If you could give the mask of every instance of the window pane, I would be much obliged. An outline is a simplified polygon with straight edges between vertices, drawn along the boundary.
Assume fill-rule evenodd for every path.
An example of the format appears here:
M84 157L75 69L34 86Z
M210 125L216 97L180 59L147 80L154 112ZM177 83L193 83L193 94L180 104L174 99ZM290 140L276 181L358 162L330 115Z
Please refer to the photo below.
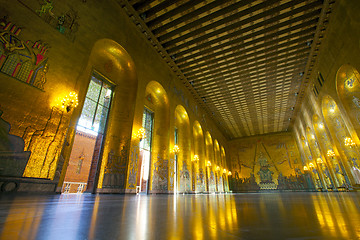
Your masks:
M89 98L95 101L98 101L98 99L101 89L101 81L100 81L94 77L92 77L92 80L90 82L87 94L87 98Z
M96 102L93 101L87 98L86 97L85 101L79 121L78 125L91 129L92 129L92 124L93 118L95 114L96 106Z
M102 133L104 133L105 126L108 112L108 109L103 107L100 105L98 105L98 108L96 114L94 123L95 131Z
M152 133L153 113L149 110L145 108L144 111L143 115L143 119L142 123L143 127L146 131L146 138L141 142L142 146L141 147L146 150L150 151L151 146L152 134Z
M111 91L110 87L104 84L102 89L101 92L100 98L99 100L99 104L103 105L104 107L109 108L111 95L112 91Z

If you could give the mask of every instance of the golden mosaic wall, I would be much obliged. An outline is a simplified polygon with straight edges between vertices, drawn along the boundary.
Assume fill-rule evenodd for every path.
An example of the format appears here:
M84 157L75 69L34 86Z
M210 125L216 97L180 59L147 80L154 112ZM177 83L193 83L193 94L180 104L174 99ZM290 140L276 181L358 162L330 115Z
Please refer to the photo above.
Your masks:
M190 162L195 150L192 131L193 122L197 121L205 131L210 132L213 139L217 139L220 145L226 147L226 140L204 111L200 108L187 90L159 55L149 44L118 3L113 1L70 1L40 2L35 0L25 1L10 1L0 0L0 14L8 17L0 20L0 27L5 28L10 21L10 32L14 24L22 27L22 31L13 30L18 39L22 40L34 54L34 64L46 59L47 65L38 74L35 83L42 82L41 86L23 81L23 70L18 70L20 79L8 74L0 73L0 109L3 113L1 117L12 126L9 133L23 138L25 142L25 151L32 151L24 176L48 179L58 182L58 191L61 189L73 144L75 128L83 106L92 71L98 72L115 85L113 100L110 110L103 148L98 161L99 171L91 184L100 192L134 192L138 173L139 141L135 136L140 127L144 106L149 105L146 94L160 95L155 110L154 149L152 157L151 182L151 191L170 192L174 191L174 180L171 172L174 167L174 156L172 152L174 127L180 124L175 118L177 109L182 108L181 114L187 114L188 124L184 129L189 132L181 139L183 152L179 156L179 161ZM71 90L78 94L79 105L74 109L61 108L61 101ZM201 158L202 164L205 165L205 158ZM160 94L157 89L162 89Z
M336 1L328 29L323 37L318 57L310 76L310 85L300 111L295 122L294 134L302 154L304 161L302 169L310 173L318 191L342 191L360 189L360 160L359 149L360 143L359 139L360 113L360 79L359 75L360 63L359 55L360 49L358 42L360 36L358 29L360 3L356 1Z
M228 161L230 161L232 174L230 178L230 186L233 191L247 191L270 190L300 190L308 188L305 177L300 170L302 166L299 152L294 138L291 133L280 133L278 134L273 134L256 137L252 137L235 140L229 142L229 156Z

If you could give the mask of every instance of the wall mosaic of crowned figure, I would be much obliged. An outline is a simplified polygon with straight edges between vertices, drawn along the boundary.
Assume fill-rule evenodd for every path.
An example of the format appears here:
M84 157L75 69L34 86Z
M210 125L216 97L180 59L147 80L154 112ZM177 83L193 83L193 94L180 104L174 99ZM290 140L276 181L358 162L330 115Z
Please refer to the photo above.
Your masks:
M0 19L0 72L25 83L40 89L43 90L46 82L46 74L48 70L47 60L48 62L47 53L49 48L50 48L48 44L39 40L34 41L30 40L23 40L20 35L22 29L15 24L9 21L6 16Z
M232 174L229 178L230 189L234 192L249 191L287 190L302 190L312 188L311 182L308 182L306 175L302 172L301 165L301 160L299 152L292 136L290 133L282 133L258 137L252 137L244 139L234 140L230 142L230 152L231 170Z

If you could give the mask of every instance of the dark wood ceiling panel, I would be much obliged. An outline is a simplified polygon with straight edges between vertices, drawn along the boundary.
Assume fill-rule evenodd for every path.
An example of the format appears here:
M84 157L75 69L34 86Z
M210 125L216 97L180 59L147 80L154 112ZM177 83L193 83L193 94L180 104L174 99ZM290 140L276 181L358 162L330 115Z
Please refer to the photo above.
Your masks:
M206 72L202 72L197 75L185 75L189 81L193 81L194 83L198 83L205 79L209 80L218 77L222 78L226 74L233 75L242 71L246 71L250 68L262 64L270 64L274 62L280 61L287 58L289 53L296 56L293 58L298 58L297 54L304 56L310 52L310 49L303 46L294 46L285 50L277 51L278 54L284 54L280 56L270 53L263 56L256 57L257 55L256 53L247 55L250 57L254 57L253 59L241 58L242 60L235 62L231 64L222 66L216 69L212 68L208 68ZM236 70L230 68L235 66ZM242 67L237 67L240 65ZM220 80L222 79L217 79Z
M224 1L215 1L207 5L192 12L185 14L181 17L175 20L170 23L165 24L159 28L153 29L152 28L152 32L156 35L160 35L160 33L164 32L168 32L167 30L173 28L178 25L186 22L197 17L202 14L207 12L215 8L215 9L227 3L228 1L226 0L222 0ZM228 11L230 11L234 9L230 7L227 7L226 10L219 12L218 11L216 15L212 15L212 19L213 18L217 16L221 16L221 14L225 14ZM197 23L198 24L205 22L205 18L204 21L199 20ZM238 7L244 5L244 3L238 3ZM250 0L246 0L246 4L250 3L251 1Z
M173 45L176 43L200 34L201 33L216 28L225 24L241 18L241 16L249 14L272 4L278 0L269 0L231 15L227 17L222 18L215 22L208 24L204 24L220 16L224 16L227 12L234 11L233 5L231 5L218 11L185 25L163 35L158 37L159 41L166 47ZM250 22L253 20L256 20L256 18L260 18L262 14L257 15L246 19L244 22L237 22L236 24L232 24L220 29L221 30L212 34L218 34L238 27L246 23L245 21ZM235 8L239 8L244 6L252 2L252 0L240 1ZM178 34L182 36L169 41L165 41ZM186 34L180 34L193 28L195 29ZM194 27L201 26L199 29ZM295 0L293 1L299 1Z
M302 100L304 90L309 81L308 76L316 59L316 55L331 11L333 0L192 0L162 0L117 0L163 58L195 98L228 138L237 138L247 136L288 130L300 101Z
M223 54L230 52L235 52L241 47L245 50L244 46L237 45L238 42L242 42L247 41L246 44L251 48L257 48L258 44L262 42L266 43L268 45L272 44L268 40L276 43L277 39L275 38L286 34L280 41L287 38L292 38L296 36L311 32L314 33L316 27L317 19L313 19L300 24L296 25L289 28L286 28L277 32L269 33L267 34L263 31L257 35L243 37L240 39L230 41L220 45L214 47L208 50L200 51L186 57L182 57L182 55L176 55L176 59L175 61L180 68L186 67L187 66L219 55L218 51L211 53L222 48L224 49L220 52ZM294 31L297 31L291 35L288 34ZM228 46L232 46L235 45L234 47L226 48ZM188 61L195 58L197 60ZM301 32L298 32L300 28ZM256 37L261 36L263 37Z
M216 58L215 57L205 62L200 64L196 64L195 67L187 68L182 68L180 67L189 80L193 80L190 77L208 70L214 69L214 66L220 67L222 64L223 60L232 59L227 61L225 67L227 68L235 64L241 64L243 61L245 64L246 60L242 61L243 59L247 59L251 58L255 56L260 56L253 60L254 61L260 60L266 58L270 55L274 55L272 51L276 51L276 55L295 49L301 48L307 50L311 50L306 46L306 42L311 40L313 37L313 33L309 33L309 34L283 43L278 45L270 44L263 44L266 46L258 45L251 48L242 50L225 55L221 55L220 57ZM249 54L245 54L251 51L256 50ZM274 42L278 42L275 39ZM278 50L282 48L284 50ZM210 71L207 75L211 73Z

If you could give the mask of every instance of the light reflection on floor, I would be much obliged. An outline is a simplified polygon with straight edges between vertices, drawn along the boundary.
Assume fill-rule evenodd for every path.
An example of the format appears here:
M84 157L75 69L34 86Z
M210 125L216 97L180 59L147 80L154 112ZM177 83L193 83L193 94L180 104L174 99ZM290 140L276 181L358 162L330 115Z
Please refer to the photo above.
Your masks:
M180 195L153 195L149 196L121 195L64 195L36 196L22 195L14 196L4 195L0 196L0 239L136 239L244 239L360 239L360 193L265 193L260 194Z

